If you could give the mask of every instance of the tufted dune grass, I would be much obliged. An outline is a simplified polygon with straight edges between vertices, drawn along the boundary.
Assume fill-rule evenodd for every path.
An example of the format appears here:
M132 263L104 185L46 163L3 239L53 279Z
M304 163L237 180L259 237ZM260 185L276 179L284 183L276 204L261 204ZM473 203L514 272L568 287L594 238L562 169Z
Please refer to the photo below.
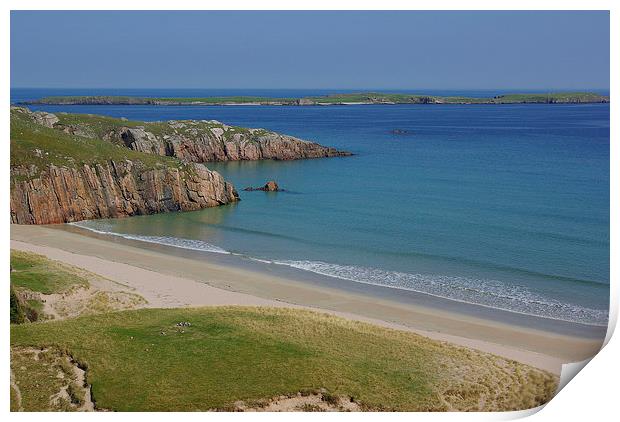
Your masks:
M64 293L76 287L87 287L89 283L84 277L82 277L70 268L59 263L48 259L41 255L21 251L12 249L10 254L11 270L11 284L19 289L23 289L44 294Z
M225 307L163 309L145 309L94 315L59 321L11 326L11 344L13 348L29 347L54 348L67 353L87 367L87 381L92 387L92 396L98 408L121 411L190 411L231 408L236 401L256 402L277 396L324 388L329 394L352 399L368 410L420 411L473 410L511 410L535 407L551 400L557 385L557 376L510 360L428 339L412 333L394 330L305 310L235 306ZM186 321L192 325L180 327L175 324Z

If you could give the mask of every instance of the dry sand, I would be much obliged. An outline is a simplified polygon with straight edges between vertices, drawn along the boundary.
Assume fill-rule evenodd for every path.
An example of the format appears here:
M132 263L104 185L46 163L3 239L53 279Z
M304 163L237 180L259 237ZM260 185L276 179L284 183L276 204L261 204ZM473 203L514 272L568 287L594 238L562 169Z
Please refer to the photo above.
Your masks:
M450 312L378 299L334 289L312 286L303 282L213 263L204 258L199 260L175 256L144 248L43 226L25 226L11 225L11 248L41 254L53 259L79 267L127 286L146 299L151 307L234 305L303 307L392 328L410 331L435 339L495 354L559 374L563 363L580 361L592 356L600 349L602 340L586 339L504 324Z

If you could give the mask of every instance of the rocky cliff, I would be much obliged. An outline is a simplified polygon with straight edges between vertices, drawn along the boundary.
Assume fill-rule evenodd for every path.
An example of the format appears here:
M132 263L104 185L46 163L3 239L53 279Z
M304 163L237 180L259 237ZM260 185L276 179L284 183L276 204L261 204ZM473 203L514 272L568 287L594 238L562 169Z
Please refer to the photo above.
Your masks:
M107 218L175 211L190 211L230 203L238 199L235 189L218 174L199 164L194 164L187 170L183 171L172 168L156 169L143 171L131 161L116 162L112 160L105 164L85 165L79 168L58 167L51 165L34 178L13 182L10 199L11 211L11 222L19 224L50 224L70 222L88 219ZM28 170L18 167L12 169L12 174L22 176Z
M188 162L234 161L271 159L276 160L288 160L344 156L352 155L350 153L263 129L250 129L226 125L217 121L196 120L155 122L135 122L98 116L84 115L57 114L58 121L54 123L53 127L70 134L88 137L98 137L124 146L136 151L164 156L172 156ZM52 121L49 115L45 120Z
M166 157L157 157L123 148L106 141L69 135L52 128L57 122L56 116L46 113L34 113L22 108L11 108L11 192L10 196L11 222L21 224L51 224L77 221L87 219L117 217L173 211L185 211L226 204L238 200L238 195L233 186L224 180L220 174L209 170L202 164L188 164Z

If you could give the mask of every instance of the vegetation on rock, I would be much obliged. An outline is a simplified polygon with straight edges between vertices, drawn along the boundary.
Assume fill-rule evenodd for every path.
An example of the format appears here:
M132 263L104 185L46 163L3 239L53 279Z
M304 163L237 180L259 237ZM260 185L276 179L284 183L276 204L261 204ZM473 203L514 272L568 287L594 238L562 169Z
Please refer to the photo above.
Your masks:
M59 113L54 127L69 133L87 137L103 139L124 147L140 152L165 156L172 156L190 162L230 161L271 159L280 160L288 160L352 155L350 153L263 129L257 129L232 126L213 120L193 120L157 122L144 122L93 115Z
M118 217L160 212L193 210L230 203L238 200L237 192L231 184L225 181L219 173L211 171L201 164L187 163L175 158L144 153L95 137L90 137L69 133L56 127L59 119L47 113L33 112L23 108L11 107L11 222L22 224L50 224L77 221L85 219Z

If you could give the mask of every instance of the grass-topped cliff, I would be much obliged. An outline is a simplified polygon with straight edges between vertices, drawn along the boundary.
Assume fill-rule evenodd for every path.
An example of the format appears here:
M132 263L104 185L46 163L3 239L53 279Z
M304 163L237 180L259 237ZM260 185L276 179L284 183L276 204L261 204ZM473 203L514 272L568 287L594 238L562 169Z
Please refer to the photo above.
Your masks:
M28 173L21 176L16 175L14 180L37 177L49 166L66 166L75 168L87 165L104 164L110 160L119 161L130 160L137 164L141 165L143 169L174 168L184 171L188 167L180 161L167 157L159 157L142 153L101 140L100 136L85 137L72 135L41 124L42 120L37 117L45 115L33 113L24 108L12 107L11 112L10 139L10 157L11 167L26 167L30 169ZM72 119L67 114L66 119Z
M25 108L11 107L10 153L11 175L11 222L22 224L45 224L69 222L95 218L105 218L170 211L192 210L234 202L239 198L234 188L219 175L200 164L186 163L176 158L144 153L95 136L83 136L66 131L56 126L58 119L55 115L41 112L32 112Z
M129 121L124 119L85 114L58 113L54 128L83 137L103 139L115 144L140 152L164 156L173 156L189 162L201 162L273 159L278 160L288 160L352 155L348 152L339 150L264 129L232 126L213 120L187 120L155 122Z
M321 96L279 98L248 96L241 96L157 98L145 97L111 96L54 96L28 102L24 104L51 104L64 105L87 104L114 105L220 105L243 104L268 105L326 105L349 104L500 104L537 103L608 103L610 97L588 92L567 92L520 94L507 94L486 98L451 96L438 96L417 94L384 93L374 92L336 94Z
M176 121L158 121L154 122L132 121L122 118L117 118L106 116L90 114L56 113L58 120L54 127L86 137L91 137L108 140L120 145L126 146L121 138L113 135L127 128L133 129L140 128L159 137L176 135L189 136L196 138L215 131L222 130L224 140L232 139L235 134L253 134L255 139L269 132L264 129L251 129L235 126L230 126L214 120Z

